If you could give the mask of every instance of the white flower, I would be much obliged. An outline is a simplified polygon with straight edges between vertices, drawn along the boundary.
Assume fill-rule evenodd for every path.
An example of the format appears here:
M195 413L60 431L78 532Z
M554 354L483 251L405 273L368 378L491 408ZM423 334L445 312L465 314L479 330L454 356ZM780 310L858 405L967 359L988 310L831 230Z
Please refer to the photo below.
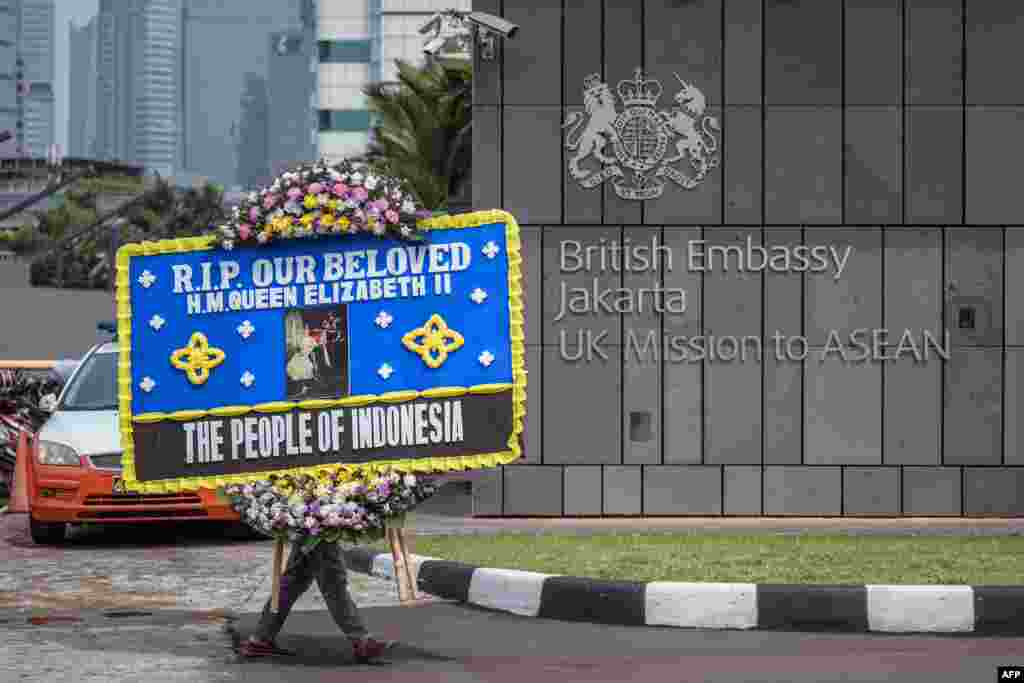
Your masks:
M496 256L500 249L497 244L493 241L489 241L483 246L482 252L486 255L488 259L492 259Z
M482 304L487 297L488 296L486 292L480 288L475 288L469 297L477 304Z
M257 235L257 239L259 243L263 243L267 242L269 238L267 234L266 233L261 231Z
M408 487L414 487L416 484L416 477L411 474L406 474L402 482Z
M150 377L146 376L140 383L140 388L147 393L151 392L156 385L156 382Z
M244 339L248 339L248 338L256 329L249 320L244 320L243 323L236 328L238 332Z
M393 321L393 317L385 311L381 311L375 319L376 324L383 329L388 327Z
M144 270L138 279L138 281L143 287L148 289L158 278L148 270Z
M235 243L231 240L225 240L222 245L224 249L229 251L233 249Z
M407 237L411 234L411 230L408 226L404 225L402 225L400 229L400 231L402 235Z
M384 380L388 379L394 371L392 367L386 363L381 365L377 372Z
M250 192L248 196L248 200L251 202L255 202L258 201L258 194L255 192Z
M149 322L149 324L154 331L159 331L166 321L162 317L158 315L153 315Z
M240 383L249 388L250 388L255 381L255 376L251 372L247 370L240 378Z
M485 350L478 358L479 362L486 367L493 363L495 359L494 355L489 351Z
M406 199L401 205L401 210L403 213L410 214L415 212L415 204L410 200Z

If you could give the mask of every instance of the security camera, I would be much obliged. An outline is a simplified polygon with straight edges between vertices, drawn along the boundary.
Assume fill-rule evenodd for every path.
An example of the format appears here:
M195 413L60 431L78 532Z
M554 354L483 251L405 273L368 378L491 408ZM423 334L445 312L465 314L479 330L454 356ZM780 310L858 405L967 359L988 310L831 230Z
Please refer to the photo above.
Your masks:
M419 28L419 34L426 35L432 33L438 33L440 30L443 18L440 13L435 13L430 20Z
M507 39L513 38L519 28L519 26L496 16L487 13L474 11L465 16L465 19L475 26L494 32Z
M436 55L444 46L447 41L442 36L437 36L427 42L423 47L423 53L427 55Z

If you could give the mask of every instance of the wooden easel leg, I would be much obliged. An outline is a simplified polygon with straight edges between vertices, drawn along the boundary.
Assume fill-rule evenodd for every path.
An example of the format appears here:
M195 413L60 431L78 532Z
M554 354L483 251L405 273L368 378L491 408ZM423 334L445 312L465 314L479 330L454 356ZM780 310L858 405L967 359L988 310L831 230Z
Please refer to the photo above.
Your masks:
M407 590L411 601L416 601L418 598L416 591L416 582L412 574L411 564L410 559L411 553L409 549L410 545L409 540L409 534L405 528L398 528L396 532L403 561L403 579L406 584Z
M271 607L275 613L279 611L280 603L280 593L284 545L283 539L276 539L274 546L272 568Z
M408 572L406 558L403 552L400 539L400 530L389 527L386 532L393 559L395 579L398 590L400 603L406 604L414 600L409 593L408 583L405 577Z

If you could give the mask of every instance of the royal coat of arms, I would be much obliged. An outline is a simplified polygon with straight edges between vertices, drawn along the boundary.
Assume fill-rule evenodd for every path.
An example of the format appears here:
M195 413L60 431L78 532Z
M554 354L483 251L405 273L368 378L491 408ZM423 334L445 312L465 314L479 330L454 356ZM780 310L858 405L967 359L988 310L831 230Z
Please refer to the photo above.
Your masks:
M719 164L716 132L720 130L717 119L705 113L706 99L701 91L675 74L682 88L673 97L674 106L668 111L655 108L663 88L657 80L644 79L642 68L636 68L634 80L620 81L617 88L624 110L619 112L610 89L597 73L584 78L584 112L573 112L562 127L568 129L564 148L574 153L568 160L568 172L583 188L591 189L612 178L616 194L622 199L649 200L661 196L668 178L685 189L694 189ZM581 163L592 155L604 168L591 170L581 167ZM688 164L692 172L673 167L675 163Z

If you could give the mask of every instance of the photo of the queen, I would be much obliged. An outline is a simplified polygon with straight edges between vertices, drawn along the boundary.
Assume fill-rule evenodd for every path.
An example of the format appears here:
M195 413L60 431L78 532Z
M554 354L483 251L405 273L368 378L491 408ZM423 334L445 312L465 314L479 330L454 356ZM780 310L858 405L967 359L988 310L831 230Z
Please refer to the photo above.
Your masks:
M348 371L347 308L342 306L338 308L297 310L290 311L285 315L286 373L287 395L289 400L345 397L349 392Z

